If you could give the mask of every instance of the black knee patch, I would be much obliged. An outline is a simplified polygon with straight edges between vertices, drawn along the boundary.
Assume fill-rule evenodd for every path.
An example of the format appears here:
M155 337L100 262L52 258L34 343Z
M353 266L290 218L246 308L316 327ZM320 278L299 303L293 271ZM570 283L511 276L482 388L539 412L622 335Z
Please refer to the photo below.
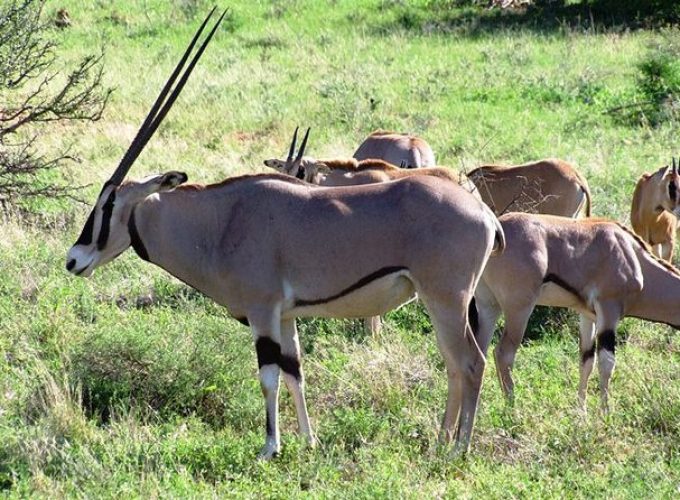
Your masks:
M281 348L279 344L267 337L259 337L255 344L259 368L265 365L277 364L283 371L296 377L299 381L301 377L300 364L299 360L291 356L281 354Z
M594 357L595 353L595 346L594 344L591 348L581 353L581 363L583 364Z
M279 365L284 372L294 376L297 380L301 380L300 364L299 360L293 357L285 355L280 355Z
M259 337L256 341L255 345L258 362L258 367L260 368L265 365L274 364L278 364L281 356L281 349L278 343L267 337Z
M615 351L615 335L614 331L610 330L606 330L598 335L597 340L597 347L598 351L604 349L609 351L613 354Z
M479 323L478 312L476 306L475 298L473 296L469 303L468 312L468 317L469 323L474 335L476 337L479 327Z

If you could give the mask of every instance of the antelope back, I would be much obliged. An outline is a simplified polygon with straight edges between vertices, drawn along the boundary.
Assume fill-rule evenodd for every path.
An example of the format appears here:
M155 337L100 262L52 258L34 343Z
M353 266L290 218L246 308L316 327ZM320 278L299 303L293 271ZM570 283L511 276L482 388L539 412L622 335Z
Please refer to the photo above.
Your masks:
M403 165L407 168L434 167L435 163L434 153L428 143L422 138L406 134L380 131L376 131L368 136L357 149L352 156L358 160L376 159L383 160L394 165Z

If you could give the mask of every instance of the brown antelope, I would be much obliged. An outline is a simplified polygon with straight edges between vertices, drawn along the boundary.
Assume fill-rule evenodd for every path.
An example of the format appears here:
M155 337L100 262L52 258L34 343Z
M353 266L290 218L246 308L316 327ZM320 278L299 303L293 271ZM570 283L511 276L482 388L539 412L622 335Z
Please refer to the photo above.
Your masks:
M666 166L651 174L645 173L639 178L634 191L631 209L631 223L635 232L651 246L652 250L657 256L670 262L672 260L680 211L680 177L675 158L672 158L672 167Z
M404 134L380 130L376 130L369 135L360 145L353 155L356 160L381 159L395 165L401 165L403 161L406 168L434 167L436 165L433 151L427 142L422 138L408 134Z
M570 163L557 159L547 159L516 166L485 165L477 168L468 173L468 177L478 188L482 198L492 209L498 215L509 212L541 213L571 217L576 217L583 208L586 216L590 217L591 207L591 196L587 181Z
M85 277L132 246L136 253L226 307L230 314L252 328L266 413L266 442L260 456L268 458L279 452L278 399L280 370L295 403L300 431L311 444L315 442L306 407L295 317L363 317L384 313L418 293L430 313L447 370L449 388L441 435L443 441L455 437L457 450L465 451L469 446L485 362L468 324L468 310L475 288L490 254L505 247L499 222L487 207L453 182L429 176L412 177L390 183L336 188L321 188L278 174L243 176L210 185L188 184L186 174L174 171L136 181L123 179L171 106L220 22L212 29L169 97L165 100L210 15L195 36L111 178L105 183L79 238L68 253L66 267L73 274Z
M609 380L615 365L615 334L619 321L624 317L634 317L667 324L680 329L680 271L651 254L645 243L631 231L617 223L601 219L574 219L545 215L513 213L500 216L508 247L502 254L489 260L475 294L475 302L478 313L476 334L481 350L486 353L497 319L501 313L505 316L505 328L495 351L496 366L501 386L507 397L512 400L514 384L511 375L515 355L523 337L530 314L536 305L567 307L580 312L580 382L578 392L581 407L585 410L586 387L597 351L602 409L607 412Z

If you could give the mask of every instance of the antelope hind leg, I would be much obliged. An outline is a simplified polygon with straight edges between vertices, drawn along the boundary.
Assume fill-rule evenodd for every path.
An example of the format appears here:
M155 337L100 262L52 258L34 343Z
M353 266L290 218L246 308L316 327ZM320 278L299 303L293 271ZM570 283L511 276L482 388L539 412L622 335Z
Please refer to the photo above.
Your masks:
M506 324L500 340L494 352L497 373L501 387L509 404L514 404L514 382L511 374L516 354L524 335L530 315L534 308L534 303L530 305L515 309L512 311L505 311L505 318Z
M295 319L281 321L281 356L280 367L283 373L284 381L293 398L297 415L299 433L304 437L309 445L314 447L317 442L311 427L307 410L304 392L304 376L301 364L301 357L298 333L296 328Z

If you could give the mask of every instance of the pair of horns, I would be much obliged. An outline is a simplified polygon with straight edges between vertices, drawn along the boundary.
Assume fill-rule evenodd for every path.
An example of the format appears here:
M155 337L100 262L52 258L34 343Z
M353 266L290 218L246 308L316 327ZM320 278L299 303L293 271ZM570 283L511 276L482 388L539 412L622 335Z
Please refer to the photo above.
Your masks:
M138 157L165 117L180 93L199 59L228 11L227 8L221 15L198 50L168 97L169 92L183 68L197 41L217 7L215 5L197 31L181 59L163 88L141 126L135 137L109 181L113 184L118 185L122 182L132 165Z
M309 135L310 131L309 127L306 132L295 160L293 160L293 156L295 149L299 127L296 127L293 137L288 156L286 162L288 164L296 163L300 161L304 153Z

